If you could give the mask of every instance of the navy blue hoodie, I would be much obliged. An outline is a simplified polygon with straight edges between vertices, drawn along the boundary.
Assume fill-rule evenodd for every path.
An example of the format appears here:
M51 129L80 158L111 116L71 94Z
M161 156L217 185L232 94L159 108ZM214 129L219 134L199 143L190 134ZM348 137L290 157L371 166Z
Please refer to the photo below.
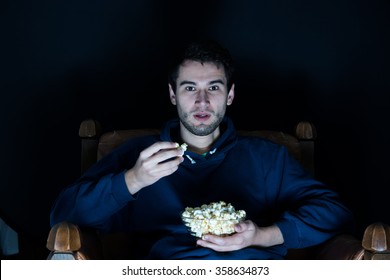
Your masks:
M76 182L63 190L53 206L51 214L51 225L64 221L70 221L79 225L99 229L102 233L130 231L134 236L138 249L133 258L142 259L282 259L286 254L288 248L301 248L318 244L339 233L350 230L352 223L352 214L341 202L337 194L315 179L289 154L286 148L263 138L246 136L238 136L231 120L226 117L221 125L222 131L221 135L205 156L186 151L184 161L176 172L139 191L134 195L130 194L125 183L124 172L133 167L141 151L158 141L179 141L179 119L169 121L163 129L161 135L147 136L130 140L96 163ZM260 226L277 225L283 234L284 244L267 248L251 247L223 254L210 249L197 246L195 238L189 234L179 216L186 206L194 207L218 201L230 202L236 209L245 209L248 218Z

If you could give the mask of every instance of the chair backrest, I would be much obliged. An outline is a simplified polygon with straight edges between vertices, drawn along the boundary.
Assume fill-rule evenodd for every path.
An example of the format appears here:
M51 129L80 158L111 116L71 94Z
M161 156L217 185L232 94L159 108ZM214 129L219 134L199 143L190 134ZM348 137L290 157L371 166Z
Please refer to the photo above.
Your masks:
M159 134L159 130L155 129L130 129L128 130L116 130L109 132L104 133L99 140L97 151L97 160L101 159L101 158L109 153L114 149L128 140L128 139L142 136Z
M158 129L139 129L115 130L101 134L101 125L95 120L90 119L82 122L79 131L79 135L82 139L81 172L83 172L95 162L129 139L131 138L161 133ZM281 131L263 130L239 130L237 134L244 135L248 135L266 138L276 143L286 146L289 151L296 159L300 161L305 168L314 174L314 141L316 138L316 131L314 125L309 122L299 122L295 129L295 136Z

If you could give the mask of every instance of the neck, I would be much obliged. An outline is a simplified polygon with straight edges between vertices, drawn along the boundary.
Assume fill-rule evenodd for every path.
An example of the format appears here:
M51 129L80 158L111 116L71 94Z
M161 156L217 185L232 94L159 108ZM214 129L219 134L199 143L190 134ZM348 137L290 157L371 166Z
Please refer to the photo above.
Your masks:
M188 145L188 150L195 153L199 154L203 154L209 151L212 145L219 136L220 135L220 131L219 127L213 132L211 134L203 136L194 135L183 127L182 125L181 128L180 134L183 141L185 143Z
M201 155L208 152L210 148L211 144L209 147L205 148L200 148L193 146L189 145L188 147L188 151L189 149L190 151L198 154Z

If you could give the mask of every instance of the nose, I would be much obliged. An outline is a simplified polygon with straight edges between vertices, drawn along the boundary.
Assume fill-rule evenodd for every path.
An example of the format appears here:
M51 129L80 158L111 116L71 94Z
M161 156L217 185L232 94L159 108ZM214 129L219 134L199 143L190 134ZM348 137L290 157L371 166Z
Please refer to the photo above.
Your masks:
M210 103L208 93L206 90L200 90L197 95L196 99L196 103L198 104L202 104L207 105Z

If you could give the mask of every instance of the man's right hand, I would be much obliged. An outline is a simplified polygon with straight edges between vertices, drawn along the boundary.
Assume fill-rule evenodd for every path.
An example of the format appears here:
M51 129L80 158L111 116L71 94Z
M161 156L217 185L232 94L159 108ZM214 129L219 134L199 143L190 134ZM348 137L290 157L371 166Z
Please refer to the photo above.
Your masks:
M133 168L128 170L125 174L125 179L128 189L131 194L134 194L141 189L154 183L163 177L167 176L175 172L180 164L184 160L183 156L184 152L176 143L170 142L157 142L152 145L141 152Z

